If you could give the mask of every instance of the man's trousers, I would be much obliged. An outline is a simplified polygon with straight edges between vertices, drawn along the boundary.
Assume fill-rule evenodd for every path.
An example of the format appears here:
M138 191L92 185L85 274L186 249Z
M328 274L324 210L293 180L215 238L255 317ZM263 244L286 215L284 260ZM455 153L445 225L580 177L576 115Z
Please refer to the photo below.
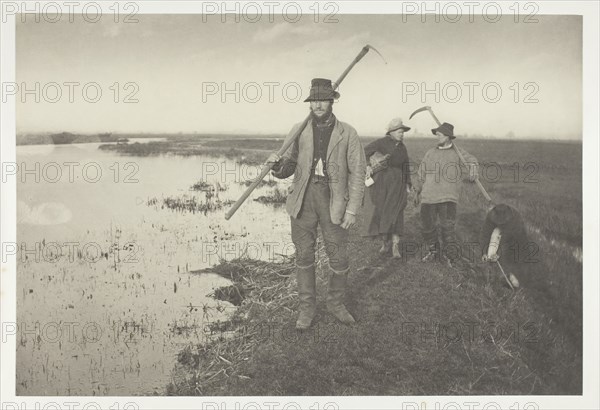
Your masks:
M336 273L347 273L349 266L347 252L348 231L340 226L332 223L330 213L330 189L327 181L320 179L316 181L312 178L308 183L304 196L301 210L297 218L291 218L291 236L296 249L296 265L301 268L315 265L315 249L317 237L317 226L320 225L327 255L328 255L330 268Z

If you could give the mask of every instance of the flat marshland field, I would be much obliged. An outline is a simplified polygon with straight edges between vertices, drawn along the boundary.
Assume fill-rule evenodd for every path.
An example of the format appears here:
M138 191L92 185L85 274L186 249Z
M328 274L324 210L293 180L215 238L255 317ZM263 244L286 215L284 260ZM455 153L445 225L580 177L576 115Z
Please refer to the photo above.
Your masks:
M539 140L464 140L459 137L456 143L479 159L481 165L481 181L496 203L506 203L516 208L525 222L532 245L526 250L530 256L517 275L522 285L516 292L509 289L496 267L479 262L478 254L458 269L439 263L421 263L419 211L410 201L405 211L404 259L396 260L378 255L379 242L362 237L354 227L350 236L351 267L347 305L358 321L351 327L336 324L324 307L327 270L323 247L319 241L318 292L318 315L312 330L299 334L294 329L297 302L292 260L274 263L241 258L219 264L210 270L232 280L234 284L216 293L218 297L237 303L238 309L228 322L213 322L214 336L212 343L180 352L167 393L174 395L402 395L582 394L582 385L582 144ZM282 138L172 136L161 142L104 146L126 155L185 155L208 154L233 158L242 163L259 163L281 146ZM487 211L484 199L473 183L462 182L462 197L458 207L457 231L462 241L476 242ZM435 145L435 138L413 138L408 133L405 139L411 161L418 163L427 149ZM373 139L363 138L364 145Z

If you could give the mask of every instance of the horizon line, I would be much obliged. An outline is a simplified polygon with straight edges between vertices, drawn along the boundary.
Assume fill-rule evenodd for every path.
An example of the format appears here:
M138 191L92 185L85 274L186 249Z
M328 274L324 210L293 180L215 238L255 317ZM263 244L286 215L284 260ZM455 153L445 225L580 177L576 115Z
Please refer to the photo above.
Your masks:
M259 133L237 132L184 132L182 131L172 132L81 132L65 131L57 132L46 131L40 132L16 132L15 137L22 137L28 135L52 135L66 133L75 135L90 136L103 134L120 135L136 135L153 136L170 135L175 136L179 135L186 136L240 136L274 138L284 138L288 133ZM566 136L550 136L544 137L522 136L515 135L511 137L507 136L485 135L476 134L472 135L467 134L463 135L458 134L457 137L468 139L487 139L510 140L541 140L562 141L583 142L582 134L574 137ZM384 135L372 133L374 134L368 134L358 135L362 138L374 138L383 137ZM405 136L408 140L412 137L425 138L430 134L419 133Z

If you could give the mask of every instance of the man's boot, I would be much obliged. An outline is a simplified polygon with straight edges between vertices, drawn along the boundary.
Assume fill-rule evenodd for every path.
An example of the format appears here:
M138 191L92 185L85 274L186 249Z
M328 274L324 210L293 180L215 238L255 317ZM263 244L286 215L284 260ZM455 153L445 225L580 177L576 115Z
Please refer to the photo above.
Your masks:
M343 303L345 295L347 279L347 271L343 273L339 273L331 272L329 277L327 301L327 309L332 314L341 322L347 324L351 324L355 323L355 320L347 310Z
M314 264L307 267L301 267L297 266L296 273L298 289L299 307L299 313L296 325L296 329L303 330L309 329L316 313L316 285L315 266Z
M384 255L388 254L391 250L392 244L388 236L388 235L382 235L381 237L382 241L382 245L380 249L379 248L379 253L380 255Z
M379 250L379 254L381 255L385 255L389 253L390 252L392 243L388 240L384 240L380 249Z
M394 233L392 237L393 241L392 254L394 259L399 259L401 258L401 254L399 249L400 237L399 235L395 234Z
M439 259L438 258L438 251L440 247L439 243L430 243L428 246L428 250L426 255L422 258L422 262L428 262Z

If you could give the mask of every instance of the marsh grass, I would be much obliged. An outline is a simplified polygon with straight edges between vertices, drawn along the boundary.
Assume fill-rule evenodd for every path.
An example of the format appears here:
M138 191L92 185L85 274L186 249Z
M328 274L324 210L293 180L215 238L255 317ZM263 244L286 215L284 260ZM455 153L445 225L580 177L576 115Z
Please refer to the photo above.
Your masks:
M352 242L353 263L359 268L350 277L349 308L359 321L355 327L339 325L326 311L323 303L328 271L321 265L317 272L319 310L316 322L308 332L299 333L294 329L297 301L293 262L271 263L240 259L223 263L211 270L231 280L243 298L239 309L227 323L218 323L213 327L218 335L211 344L182 351L168 394L185 395L287 395L510 394L545 394L577 390L577 379L565 386L563 377L566 371L573 373L577 370L576 357L569 342L548 324L547 313L536 308L527 290L512 291L504 286L497 273L484 266L472 271L457 271L440 264L424 264L417 258L408 258L404 261L381 260L376 256L376 246Z
M112 151L123 155L134 156L153 156L164 155L195 156L224 157L230 159L235 159L239 164L254 165L260 165L265 161L268 155L268 151L256 149L240 149L233 147L208 146L199 141L168 141L156 141L144 143L140 143L136 142L128 144L115 145L109 144L99 146L99 150Z
M263 186L272 187L277 186L278 182L276 180L272 179L263 179L259 182L258 187L265 187ZM248 179L249 180L240 181L239 184L241 185L248 186L252 185L255 181L256 180L252 180Z
M216 289L214 297L236 303L240 307L228 321L211 323L207 326L215 332L212 342L209 345L185 348L178 357L178 369L174 373L174 381L168 388L168 394L184 394L200 395L207 394L210 388L217 386L222 382L222 378L231 375L241 380L245 378L241 366L247 361L253 348L267 336L261 324L262 317L267 316L272 319L275 314L287 316L293 312L295 302L293 282L290 278L295 267L290 258L280 263L271 263L242 258L220 264L206 272L215 273L232 281L232 285ZM187 369L198 369L189 377Z
M205 201L199 200L196 196L184 194L177 196L168 196L160 199L155 197L147 199L146 206L163 209L167 208L168 209L176 212L197 214L195 213L202 213L206 215L211 212L219 210L226 206L231 205L234 201L228 200L212 199L213 195L207 195L207 199Z
M282 189L276 187L270 192L267 195L263 195L256 198L253 200L265 204L282 205L286 203L287 193Z
M510 290L494 266L474 261L452 268L440 263L421 263L419 254L405 254L402 260L380 258L377 253L378 243L361 237L354 230L349 237L351 267L347 305L359 322L350 327L337 324L324 308L327 274L323 249L319 246L318 289L318 313L313 328L300 334L294 330L297 301L292 260L270 263L241 259L222 263L213 269L233 281L232 287L215 296L229 298L235 293L242 301L230 322L217 324L214 329L225 329L211 344L183 350L167 392L173 395L333 395L582 394L582 263L573 250L581 245L583 227L581 209L581 145L545 142L465 141L459 143L482 162L501 159L502 178L494 182L482 181L496 202L504 202L516 207L526 222L530 237L539 247L537 262L522 266L517 275L523 286L516 291ZM486 212L486 204L472 184L464 183L456 232L464 240L477 238ZM405 212L405 241L421 241L418 209L409 204ZM522 175L515 179L513 163L525 164L537 160L535 183L523 184ZM435 143L430 139L414 140L406 139L409 153L415 163ZM463 329L461 335L448 329Z
M216 192L214 191L222 192L227 191L227 186L217 182L214 184L209 183L203 180L199 180L199 181L193 184L190 188L191 191Z

